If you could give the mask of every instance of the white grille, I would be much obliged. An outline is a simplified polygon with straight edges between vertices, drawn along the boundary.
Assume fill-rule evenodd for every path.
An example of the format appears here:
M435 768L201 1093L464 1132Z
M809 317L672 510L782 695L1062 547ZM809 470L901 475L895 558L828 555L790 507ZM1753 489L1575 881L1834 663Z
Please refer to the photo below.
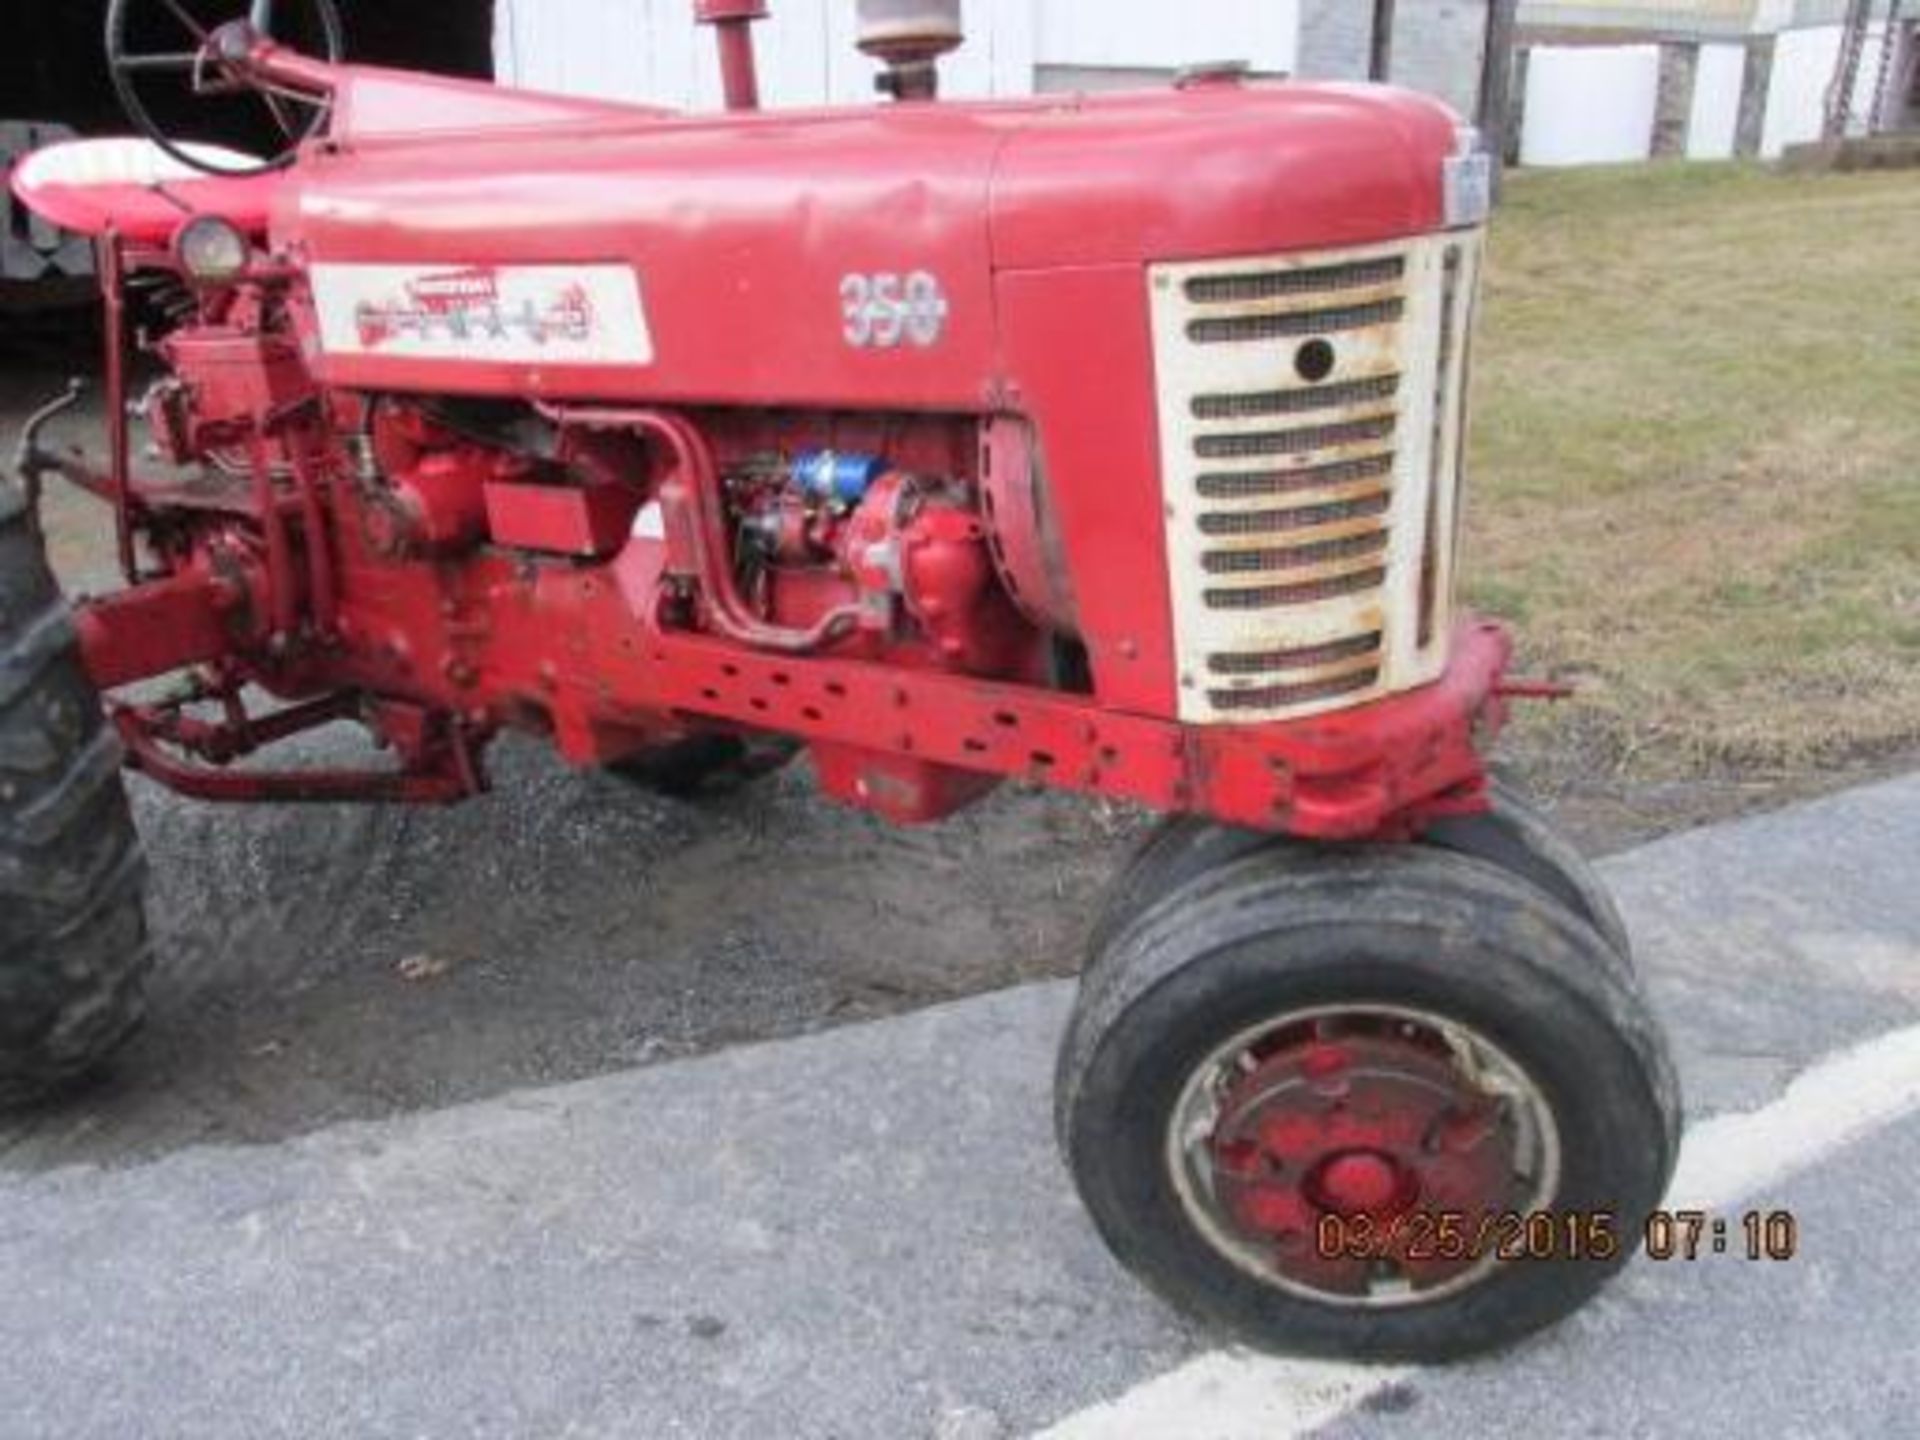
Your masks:
M1149 284L1158 372L1162 465L1181 718L1191 722L1258 722L1349 706L1432 681L1444 666L1452 589L1467 353L1482 245L1479 232L1465 231L1358 249L1150 267Z

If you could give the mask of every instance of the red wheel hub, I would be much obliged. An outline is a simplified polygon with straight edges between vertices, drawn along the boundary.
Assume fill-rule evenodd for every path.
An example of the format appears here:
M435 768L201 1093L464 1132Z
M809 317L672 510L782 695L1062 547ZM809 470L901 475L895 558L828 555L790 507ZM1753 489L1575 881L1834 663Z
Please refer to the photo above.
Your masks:
M1447 1042L1435 1030L1381 1016L1328 1036L1318 1024L1302 1024L1261 1040L1241 1062L1242 1076L1226 1088L1211 1138L1212 1189L1218 1215L1245 1245L1262 1254L1280 1278L1333 1295L1366 1297L1383 1276L1401 1278L1417 1290L1445 1283L1482 1260L1470 1242L1481 1217L1523 1203L1505 1100L1476 1086ZM1436 1244L1438 1222L1452 1213L1461 1216L1456 1244ZM1345 1223L1328 1229L1351 1245L1328 1247L1327 1215Z
M1319 1207L1345 1215L1364 1213L1377 1215L1391 1213L1403 1207L1417 1192L1418 1179L1388 1154L1373 1150L1354 1150L1331 1155L1307 1177L1306 1188Z

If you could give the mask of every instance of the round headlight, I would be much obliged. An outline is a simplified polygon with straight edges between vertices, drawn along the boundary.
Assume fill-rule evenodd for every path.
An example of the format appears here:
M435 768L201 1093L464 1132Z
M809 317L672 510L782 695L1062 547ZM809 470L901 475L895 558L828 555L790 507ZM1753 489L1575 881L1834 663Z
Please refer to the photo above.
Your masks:
M247 269L251 258L251 246L245 234L231 222L214 215L201 215L188 220L176 234L174 248L182 270L193 280L206 283L230 282L241 276Z

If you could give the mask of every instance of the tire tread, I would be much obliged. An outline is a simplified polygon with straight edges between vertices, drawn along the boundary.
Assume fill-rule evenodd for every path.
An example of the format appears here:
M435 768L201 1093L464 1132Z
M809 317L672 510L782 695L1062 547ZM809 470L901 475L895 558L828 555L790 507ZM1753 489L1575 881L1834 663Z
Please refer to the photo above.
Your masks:
M144 908L145 864L121 777L122 750L81 662L73 618L47 565L41 541L14 487L0 483L0 1016L0 1107L30 1103L94 1070L136 1029L144 1013L144 981L153 961Z

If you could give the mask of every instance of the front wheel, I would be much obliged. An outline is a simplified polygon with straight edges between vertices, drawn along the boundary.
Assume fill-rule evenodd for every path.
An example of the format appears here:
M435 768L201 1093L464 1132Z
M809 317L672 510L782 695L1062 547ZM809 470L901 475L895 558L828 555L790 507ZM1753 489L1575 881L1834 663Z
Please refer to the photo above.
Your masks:
M1518 788L1496 777L1489 784L1487 811L1435 820L1417 839L1420 844L1486 861L1531 884L1593 925L1623 963L1632 964L1631 936L1596 869ZM1102 954L1127 925L1190 878L1259 851L1308 856L1317 852L1314 844L1291 837L1221 825L1205 816L1177 815L1163 819L1136 850L1109 890L1089 943L1090 955Z
M1088 976L1062 1052L1056 1100L1063 1148L1084 1201L1117 1257L1170 1302L1263 1349L1368 1360L1448 1360L1509 1343L1576 1310L1630 1255L1669 1178L1678 1146L1678 1096L1663 1040L1629 973L1585 919L1491 863L1407 845L1244 857L1194 880L1118 936Z

